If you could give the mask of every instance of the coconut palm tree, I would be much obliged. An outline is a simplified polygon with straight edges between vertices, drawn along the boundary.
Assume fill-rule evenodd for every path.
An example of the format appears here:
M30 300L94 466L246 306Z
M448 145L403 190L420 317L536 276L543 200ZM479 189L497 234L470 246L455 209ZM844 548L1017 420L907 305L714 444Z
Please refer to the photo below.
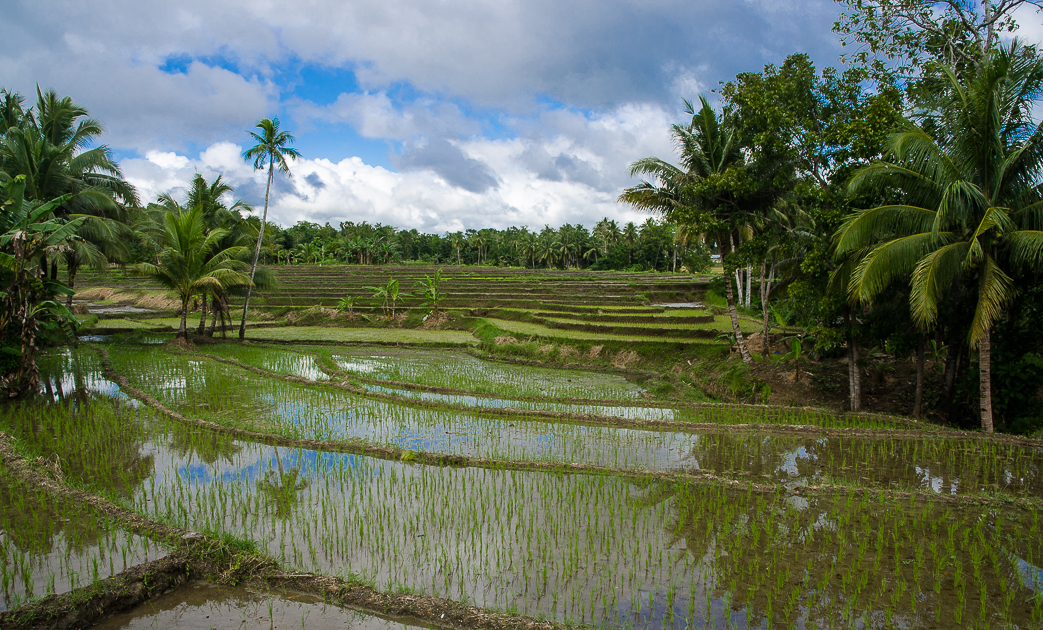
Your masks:
M250 286L251 280L247 274L247 264L238 258L248 251L246 247L240 246L219 249L220 244L229 232L223 228L207 229L202 206L196 206L186 211L166 211L163 222L163 246L159 253L156 264L140 263L131 267L133 273L153 279L177 294L181 302L181 318L177 339L187 340L187 313L193 296L208 293L212 295L236 286Z
M253 160L255 171L268 167L265 203L250 269L250 282L247 287L238 339L244 340L247 314L259 255L262 246L269 203L270 191L275 169L290 175L286 157L295 160L301 155L298 151L289 146L295 142L294 137L285 131L280 131L278 118L272 119L264 118L255 125L262 133L249 132L257 144L244 152L244 158Z
M938 130L935 136L914 125L891 136L887 149L893 160L874 164L859 171L849 183L852 193L871 187L894 186L902 192L894 204L864 210L851 215L834 235L839 256L873 245L852 273L848 294L865 304L872 301L893 280L909 277L911 285L910 305L914 321L925 331L936 323L940 302L949 291L977 287L976 306L967 339L970 347L979 349L980 426L989 433L994 430L991 396L991 330L1017 289L1009 273L1022 265L1043 266L1043 202L1039 191L1043 170L1043 130L1031 119L1031 109L1040 95L1043 82L1043 58L1016 42L995 50L966 81L960 80L952 69L943 69L943 87L931 124Z
M89 117L87 110L76 104L68 97L60 97L52 90L43 91L37 88L37 104L25 112L21 108L21 95L4 93L2 115L3 140L0 144L0 181L20 175L25 176L25 197L33 201L42 202L64 195L72 195L54 212L57 221L74 221L80 218L78 236L51 257L51 278L56 279L58 258L63 258L67 266L69 287L74 287L78 270L84 263L104 269L110 259L119 259L127 253L127 244L133 241L133 232L126 224L128 217L125 209L138 203L135 189L124 180L119 165L115 163L108 148L103 145L94 146L102 131L101 123ZM67 296L67 305L71 306L72 294Z
M701 107L697 112L691 102L685 100L686 112L693 117L688 125L672 125L671 132L680 155L679 167L655 157L644 158L630 165L630 175L650 177L636 186L625 189L617 200L670 219L691 221L695 217L706 225L699 230L712 232L718 245L728 253L734 252L748 224L747 214L736 195L721 181L729 172L734 173L744 165L744 158L731 120L726 115L719 118L705 97L700 97ZM752 358L745 344L739 322L732 282L726 281L726 297L734 335L742 360L752 364ZM625 229L623 238L629 238Z

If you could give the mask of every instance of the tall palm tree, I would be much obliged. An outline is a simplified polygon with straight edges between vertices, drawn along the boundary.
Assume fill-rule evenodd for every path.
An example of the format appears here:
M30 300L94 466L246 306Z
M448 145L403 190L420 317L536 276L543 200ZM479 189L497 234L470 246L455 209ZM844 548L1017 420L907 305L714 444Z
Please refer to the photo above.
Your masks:
M462 232L454 232L447 234L447 237L456 252L457 261L458 265L462 265L461 252L462 248L466 244L466 240Z
M737 241L748 222L740 201L727 185L717 186L728 173L744 165L744 159L732 121L726 115L719 118L705 97L700 97L701 107L697 112L691 102L685 100L686 112L693 117L688 125L672 125L671 132L680 155L680 167L655 157L644 158L630 165L630 176L647 176L651 178L623 191L618 201L675 220L697 218L708 225L701 228L714 233L716 241L726 254L735 251ZM734 335L742 360L752 364L752 358L745 344L739 322L732 282L725 281L726 297Z
M926 331L937 321L940 300L953 288L977 286L975 310L967 338L970 347L979 349L980 426L989 433L994 430L991 396L991 330L1017 289L1008 273L1021 265L1043 266L1043 204L1039 189L1043 172L1043 130L1031 119L1031 109L1042 92L1043 61L1033 50L1016 43L994 50L966 81L960 80L952 69L943 69L944 92L940 93L936 117L937 137L912 126L891 136L887 147L893 159L861 169L850 182L852 192L875 186L897 186L903 193L896 203L857 212L847 219L835 235L837 253L843 255L873 244L852 274L848 293L867 304L895 279L910 277L913 320Z
M249 286L251 280L246 273L246 263L238 259L247 249L240 245L219 250L220 242L227 236L228 230L221 228L207 230L202 206L196 206L190 210L181 212L167 211L163 223L163 246L157 258L157 263L139 263L131 268L132 272L152 279L177 293L181 303L181 319L177 339L187 340L187 315L192 297L205 293L214 293L236 286Z
M259 231L250 268L250 283L247 287L238 339L244 340L247 315L257 263L262 245L264 235L271 188L275 169L290 175L287 158L294 160L301 156L298 151L289 146L296 141L288 132L280 131L278 118L272 119L264 118L255 125L262 133L249 132L257 144L244 152L244 158L253 160L255 170L263 169L267 165L268 169L265 202Z

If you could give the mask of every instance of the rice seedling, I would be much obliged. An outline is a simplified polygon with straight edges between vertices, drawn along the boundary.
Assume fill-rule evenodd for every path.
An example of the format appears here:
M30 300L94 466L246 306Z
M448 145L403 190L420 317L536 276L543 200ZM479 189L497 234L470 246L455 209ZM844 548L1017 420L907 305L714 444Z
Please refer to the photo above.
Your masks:
M64 501L55 500L45 492L23 486L0 465L0 610L18 607L30 600L50 594L60 593L95 582L136 564L157 558L162 552L160 547L146 538L129 533L112 523L100 512Z

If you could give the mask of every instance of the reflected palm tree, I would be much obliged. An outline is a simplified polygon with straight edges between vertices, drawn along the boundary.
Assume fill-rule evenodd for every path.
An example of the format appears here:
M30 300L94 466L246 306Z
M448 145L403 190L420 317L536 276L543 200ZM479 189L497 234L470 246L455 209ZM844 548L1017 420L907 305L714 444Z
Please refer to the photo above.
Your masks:
M174 424L171 429L169 446L179 457L190 460L194 456L206 464L211 466L221 461L230 465L235 463L236 456L242 451L242 447L233 436L208 430L201 431Z
M273 447L278 470L269 469L264 477L259 483L259 489L266 495L276 517L285 520L290 516L300 500L299 492L307 487L308 483L306 479L301 478L301 470L299 466L295 466L286 471L284 467L277 447Z

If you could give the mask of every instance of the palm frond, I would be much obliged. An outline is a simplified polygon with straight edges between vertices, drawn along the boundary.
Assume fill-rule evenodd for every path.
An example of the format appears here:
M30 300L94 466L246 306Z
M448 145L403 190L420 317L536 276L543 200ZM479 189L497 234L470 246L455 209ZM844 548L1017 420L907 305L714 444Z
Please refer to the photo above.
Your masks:
M863 303L871 303L876 296L890 285L893 280L910 275L926 254L934 248L938 237L928 232L893 239L874 248L860 261L852 274L848 291L852 298Z
M931 232L935 223L936 212L926 208L903 205L888 205L859 211L848 216L834 235L835 250L840 255L872 244L879 239L927 232Z
M976 310L972 320L968 337L968 341L971 348L976 347L1000 316L1004 308L1014 297L1013 280L1003 272L992 257L987 256L981 268L981 278Z
M957 241L940 247L924 256L912 272L910 302L913 319L925 329L930 328L937 318L938 303L944 294L952 285L953 280L962 272L970 244L966 241Z

